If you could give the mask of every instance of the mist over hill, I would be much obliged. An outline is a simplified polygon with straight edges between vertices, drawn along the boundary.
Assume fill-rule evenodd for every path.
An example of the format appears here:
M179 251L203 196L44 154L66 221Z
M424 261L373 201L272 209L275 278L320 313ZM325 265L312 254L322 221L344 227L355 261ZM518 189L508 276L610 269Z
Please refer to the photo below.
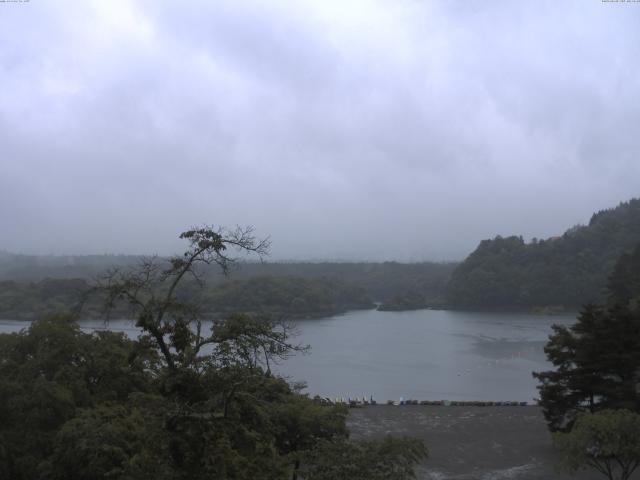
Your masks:
M358 308L373 308L374 302L385 303L408 292L422 303L441 301L447 282L456 264L428 262L407 264L393 262L375 263L299 263L237 262L226 277L214 266L204 268L202 273L208 285L202 295L203 314L220 314L236 311L302 317L330 315ZM102 273L111 268L128 269L137 265L143 257L102 255L80 256L38 256L16 255L5 252L0 257L0 318L33 319L45 314L73 309L81 300L82 296ZM101 318L99 301L86 304L82 314L87 317ZM184 295L198 295L197 288L188 288ZM166 259L160 257L156 259L161 263Z
M202 272L208 283L220 291L210 294L228 307L230 299L222 299L221 292L248 292L248 285L261 288L260 298L264 297L264 285L277 285L279 298L297 298L293 287L296 279L305 280L312 291L321 291L333 282L344 290L360 289L357 295L345 302L323 304L318 298L337 298L334 287L308 304L316 305L304 314L342 311L350 306L383 303L382 309L401 310L430 307L499 309L504 308L547 309L575 309L588 302L602 302L607 280L618 258L640 244L640 199L632 199L613 208L601 210L593 214L588 225L575 225L560 236L527 241L521 236L497 237L481 241L476 249L462 263L334 262L258 262L238 261L226 277L216 268L208 267ZM31 288L29 296L34 312L46 310L35 298L50 304L49 291L55 297L66 284L62 280L74 280L74 290L79 290L79 279L87 285L108 268L133 268L143 257L131 255L30 256L0 251L0 280L4 280L2 289L18 289L24 293ZM286 302L278 307L282 311L300 311L300 301L295 308ZM65 294L62 301L53 301L55 305L69 304L71 298ZM251 308L255 308L256 300L243 295ZM232 306L242 308L236 297ZM224 285L235 282L234 289ZM5 308L5 314L17 311ZM256 277L262 280L251 283Z

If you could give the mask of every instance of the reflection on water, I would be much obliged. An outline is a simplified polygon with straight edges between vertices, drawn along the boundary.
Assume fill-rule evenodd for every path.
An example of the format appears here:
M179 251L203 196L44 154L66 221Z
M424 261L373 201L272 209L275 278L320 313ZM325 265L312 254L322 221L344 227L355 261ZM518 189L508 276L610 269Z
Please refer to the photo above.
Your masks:
M368 310L327 318L296 322L300 343L311 345L311 354L297 355L278 366L277 371L294 381L306 380L309 393L332 397L373 396L380 401L398 398L468 400L504 400L531 401L538 395L531 372L548 369L543 349L553 323L574 323L574 316L544 316L524 314L463 312L423 310L407 312L382 312ZM92 331L107 328L123 332L133 337L138 331L131 321L112 320L106 325L101 321L82 322L83 331ZM0 332L17 331L25 326L24 322L0 321Z
M280 365L280 372L294 380L307 380L309 393L332 397L373 396L379 400L406 398L424 399L532 401L537 395L536 384L530 372L549 369L543 350L553 323L574 323L574 316L552 317L526 314L461 312L421 310L409 312L360 311L325 319L298 321L301 342L312 344L312 353L307 356L298 356Z

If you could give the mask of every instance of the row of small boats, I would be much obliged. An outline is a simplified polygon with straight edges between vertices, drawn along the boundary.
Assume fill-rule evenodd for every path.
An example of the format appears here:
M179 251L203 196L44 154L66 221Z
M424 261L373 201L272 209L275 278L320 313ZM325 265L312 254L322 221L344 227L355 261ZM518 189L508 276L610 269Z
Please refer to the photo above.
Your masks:
M531 404L527 402L509 401L466 401L444 400L434 400L436 401L407 399L400 398L400 400L389 400L383 404L390 405L418 405L441 406L463 406L467 407L500 406L526 406ZM346 405L352 407L357 407L371 405L377 405L379 404L371 395L368 399L365 396L352 398L337 397L333 399L328 397L321 397L317 396L313 399L318 403L328 405Z

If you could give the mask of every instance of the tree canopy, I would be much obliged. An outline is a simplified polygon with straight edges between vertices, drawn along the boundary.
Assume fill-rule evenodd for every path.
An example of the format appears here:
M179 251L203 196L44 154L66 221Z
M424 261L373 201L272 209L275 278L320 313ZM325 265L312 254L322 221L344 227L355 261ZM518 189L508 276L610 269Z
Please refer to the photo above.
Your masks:
M606 410L593 414L584 414L579 416L571 432L554 434L554 443L561 453L563 466L572 473L584 468L591 468L599 472L610 480L628 480L640 464L640 415L626 410Z
M640 199L633 199L614 208L595 213L587 226L576 226L567 230L563 235L542 240L534 239L528 244L520 236L498 237L492 240L483 240L476 249L454 271L447 287L447 303L454 308L525 308L554 306L568 308L576 308L587 303L603 303L607 280L621 254L630 253L640 241Z
M84 333L71 314L42 318L18 333L0 335L0 478L88 480L99 478L189 480L207 479L260 480L295 479L302 471L318 477L321 467L333 461L325 456L338 449L353 453L353 462L376 458L375 464L367 467L373 478L406 478L427 452L420 441L354 442L348 439L345 407L330 405L310 398L271 372L271 364L305 348L292 342L286 325L244 314L231 314L213 323L202 320L198 303L181 291L182 282L189 277L198 285L205 286L199 265L216 264L225 272L235 259L227 253L233 248L264 255L267 243L255 239L249 230L224 231L203 227L182 234L189 244L185 254L166 260L151 258L130 269L108 271L96 287L110 307L124 301L142 332L135 340L110 331ZM345 459L333 478L347 478L352 460ZM400 472L403 476L381 476L383 472Z
M609 281L610 288L609 303L605 305L586 305L572 327L554 326L554 333L544 349L555 370L533 373L540 383L541 404L551 430L569 430L580 412L594 412L605 409L627 409L640 412L640 310L636 302L640 291L635 289L639 285L640 269L635 268L640 257L640 245L632 254L621 256Z

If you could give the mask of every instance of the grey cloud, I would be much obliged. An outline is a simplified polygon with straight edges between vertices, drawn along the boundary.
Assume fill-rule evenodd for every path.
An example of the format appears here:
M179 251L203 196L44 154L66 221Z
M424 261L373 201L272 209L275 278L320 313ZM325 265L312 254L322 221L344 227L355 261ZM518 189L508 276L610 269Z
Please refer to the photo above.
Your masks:
M556 234L574 223L587 221L591 212L637 195L640 178L639 93L640 7L592 2L432 2L403 1L309 2L101 2L0 4L0 140L3 152L0 162L0 248L29 252L169 252L181 247L175 236L184 228L197 223L250 224L273 239L273 258L460 259L482 238L513 233L541 237Z

